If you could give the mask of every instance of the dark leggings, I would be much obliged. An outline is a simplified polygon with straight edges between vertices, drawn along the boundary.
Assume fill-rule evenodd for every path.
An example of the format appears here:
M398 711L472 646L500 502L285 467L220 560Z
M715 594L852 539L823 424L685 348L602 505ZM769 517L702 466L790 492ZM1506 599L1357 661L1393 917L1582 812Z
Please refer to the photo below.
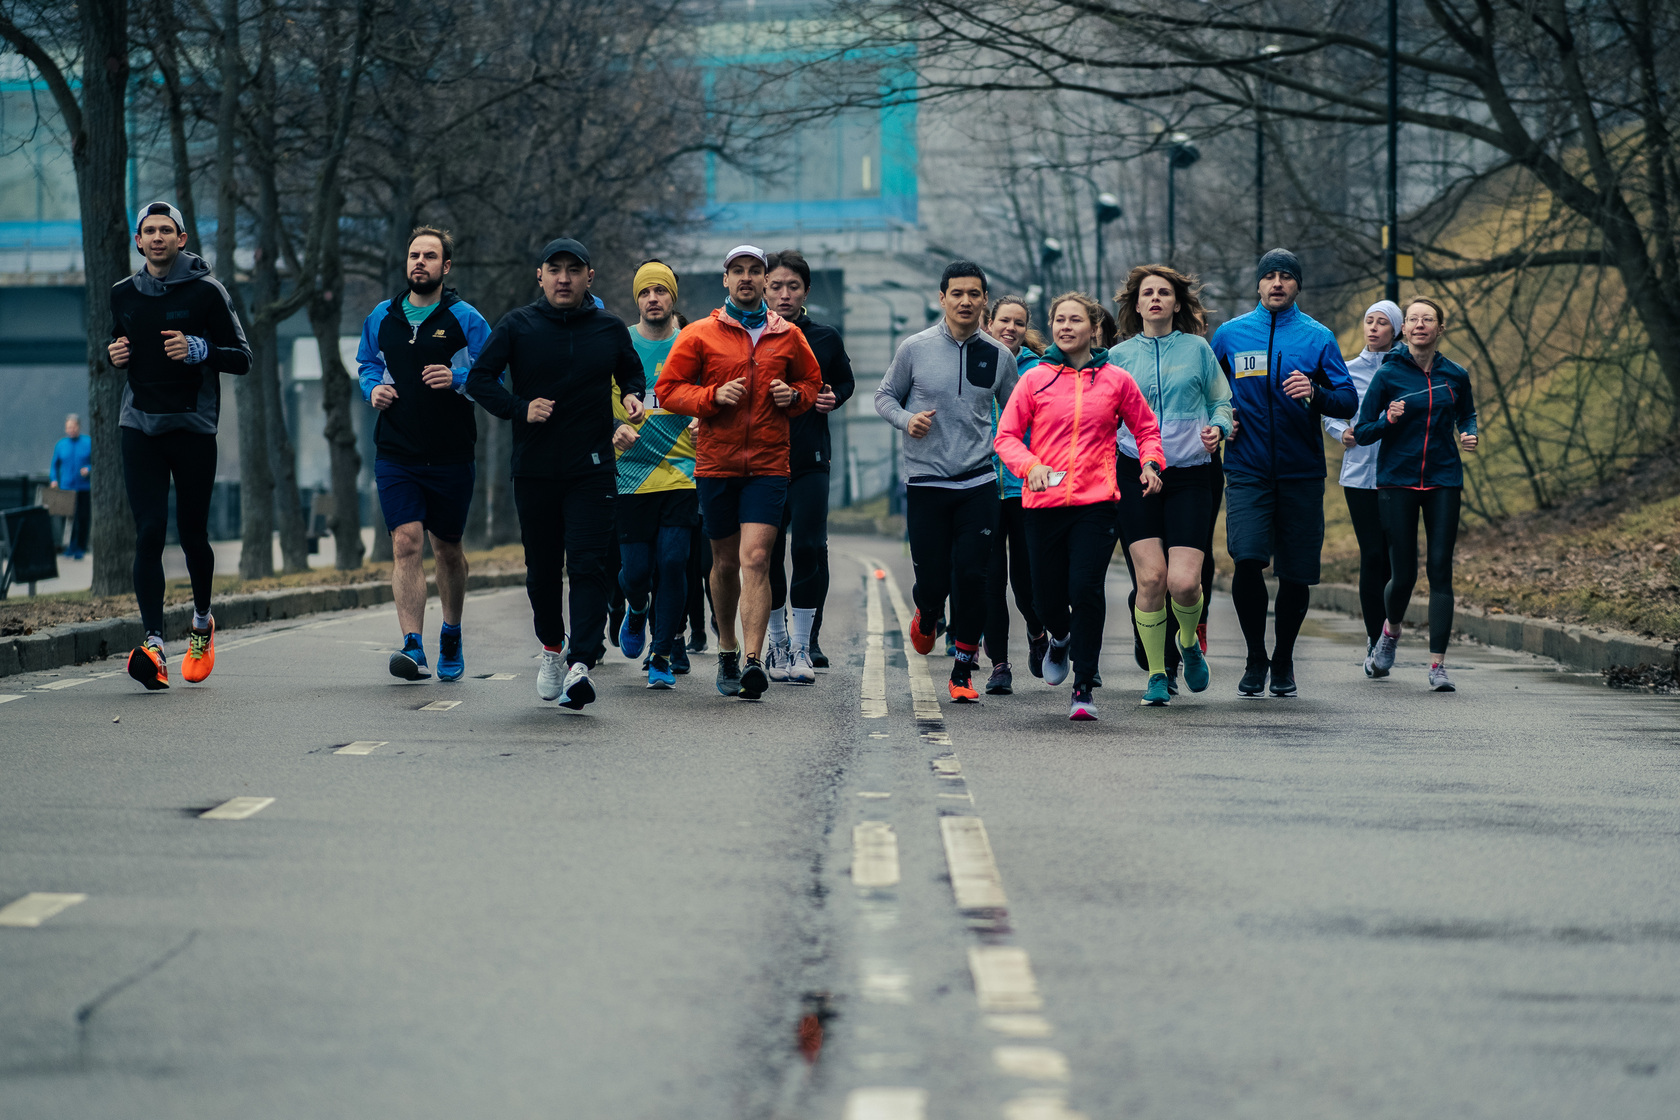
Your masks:
M162 557L166 539L171 476L175 482L177 534L186 560L196 611L208 614L210 607L215 558L209 541L208 520L217 462L216 438L213 434L181 431L149 435L125 426L121 431L125 484L138 531L132 578L146 634L162 634L165 584Z
M1368 638L1374 642L1380 635L1382 622L1386 612L1384 590L1391 576L1389 553L1379 511L1379 491L1375 489L1344 488L1344 494L1360 552L1359 597Z
M647 610L650 593L653 597L651 653L669 658L673 640L682 632L687 600L687 581L691 528L687 526L660 526L654 542L619 543L621 565L619 580L629 609L639 612Z
M774 543L770 560L771 610L779 612L787 603L798 609L821 609L829 587L827 525L830 477L827 471L808 471L790 481L783 509L782 525ZM793 571L791 586L787 578L786 557L790 535Z
M1461 491L1460 487L1439 487L1421 491L1397 487L1378 490L1382 528L1389 545L1389 562L1392 573L1385 595L1387 619L1396 628L1402 622L1417 579L1417 536L1419 515L1421 511L1427 540L1426 570L1430 588L1429 607L1430 653L1445 654L1451 633L1454 615L1452 564L1459 522Z
M691 531L687 567L687 597L686 604L689 632L696 638L704 638L707 629L709 597L709 578L712 560L711 545L704 536L702 526L697 525Z
M984 629L989 540L997 525L998 499L995 486L989 481L983 485L961 489L926 486L909 486L906 497L906 521L915 580L911 594L926 628L944 615L947 598L950 602L949 632L955 642L977 648Z
M1075 687L1088 687L1097 680L1106 608L1106 576L1118 538L1116 503L1106 502L1080 506L1024 510L1027 543L1031 553L1034 604L1052 639L1068 638Z
M1029 639L1043 633L1043 628L1032 602L1033 592L1022 499L1016 496L1001 499L998 530L992 536L987 579L987 604L984 637L986 656L994 663L1006 662L1010 621L1007 591L1012 585L1015 603L1025 622Z
M1247 667L1251 669L1269 664L1292 667L1294 646L1310 602L1309 585L1281 579L1274 605L1275 649L1269 659L1265 647L1265 626L1269 597L1263 573L1267 562L1256 560L1237 561L1232 581L1232 599L1247 646Z

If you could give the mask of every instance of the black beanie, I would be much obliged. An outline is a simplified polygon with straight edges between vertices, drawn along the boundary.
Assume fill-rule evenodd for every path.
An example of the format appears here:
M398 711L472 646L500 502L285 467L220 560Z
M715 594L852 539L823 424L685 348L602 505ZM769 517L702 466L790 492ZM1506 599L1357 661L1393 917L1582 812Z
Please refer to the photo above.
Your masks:
M1257 284L1268 273L1274 271L1282 272L1292 276L1296 279L1298 286L1303 286L1302 268L1299 258L1292 252L1283 248L1274 248L1263 255L1258 263L1255 278Z

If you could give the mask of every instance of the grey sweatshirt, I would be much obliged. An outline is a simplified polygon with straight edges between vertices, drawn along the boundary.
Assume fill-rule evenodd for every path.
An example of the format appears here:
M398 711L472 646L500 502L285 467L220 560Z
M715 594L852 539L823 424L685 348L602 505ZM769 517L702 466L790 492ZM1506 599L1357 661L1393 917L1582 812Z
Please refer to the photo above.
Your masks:
M936 409L930 431L921 439L906 437L903 441L903 476L909 484L964 487L992 481L992 407L1006 405L1018 379L1015 359L1008 350L980 330L958 344L943 321L903 341L873 398L879 416L904 431L915 414Z

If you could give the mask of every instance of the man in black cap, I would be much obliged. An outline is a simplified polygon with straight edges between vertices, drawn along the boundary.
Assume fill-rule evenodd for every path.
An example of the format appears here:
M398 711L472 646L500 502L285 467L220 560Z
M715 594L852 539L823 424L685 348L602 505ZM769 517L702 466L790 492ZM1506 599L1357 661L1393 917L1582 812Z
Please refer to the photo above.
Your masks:
M594 277L587 248L573 239L551 240L539 257L540 298L503 316L467 377L467 393L494 415L513 421L512 476L527 565L527 589L543 654L538 676L539 697L576 711L596 698L588 673L604 653L607 610L607 555L614 542L616 475L612 438L616 425L608 389L613 383L631 420L643 415L644 371L625 324L599 306L588 291ZM562 573L569 579L570 636L565 628ZM504 369L510 374L508 387L501 384Z
M1293 252L1277 248L1263 255L1256 269L1259 307L1220 326L1210 343L1232 386L1237 428L1225 451L1227 547L1235 566L1231 595L1248 648L1246 669L1238 688L1243 695L1257 696L1268 686L1275 697L1297 694L1292 651L1309 604L1309 587L1319 581L1324 528L1323 499L1326 467L1320 417L1347 419L1355 414L1359 400L1334 334L1295 306L1302 286L1302 264ZM1269 563L1279 584L1275 607L1275 648L1269 656L1264 645L1269 596L1262 571Z

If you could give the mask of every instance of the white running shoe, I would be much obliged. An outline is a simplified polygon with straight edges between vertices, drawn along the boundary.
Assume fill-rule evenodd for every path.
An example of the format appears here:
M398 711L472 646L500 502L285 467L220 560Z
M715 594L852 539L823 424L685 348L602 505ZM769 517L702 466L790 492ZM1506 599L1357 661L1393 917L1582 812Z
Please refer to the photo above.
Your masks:
M816 673L808 649L804 647L794 647L791 652L787 673L787 682L791 684L814 684Z
M1390 633L1386 623L1372 653L1374 677L1387 676L1394 666L1400 633Z
M1445 664L1437 662L1432 664L1428 672L1428 681L1430 690L1440 692L1454 692L1456 689L1448 674Z
M573 710L580 710L595 699L595 693L585 665L580 662L571 665L566 674L564 684L559 700L561 706Z
M765 668L771 681L781 683L789 683L792 654L788 639L772 639L768 642L765 654Z
M1069 647L1071 636L1058 640L1051 639L1043 665L1043 678L1048 685L1055 686L1062 684L1070 673Z
M544 649L537 675L537 688L540 699L546 702L556 701L562 691L566 668L563 653Z

